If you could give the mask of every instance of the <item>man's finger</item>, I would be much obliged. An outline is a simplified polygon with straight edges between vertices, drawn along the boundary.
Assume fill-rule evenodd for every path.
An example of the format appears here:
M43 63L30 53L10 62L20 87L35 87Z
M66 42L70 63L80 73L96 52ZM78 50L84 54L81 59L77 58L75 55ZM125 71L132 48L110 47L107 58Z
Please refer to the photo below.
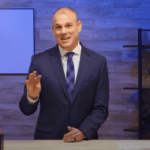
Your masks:
M42 76L40 75L38 75L37 78L37 82L39 83Z
M25 82L27 85L29 82L28 78Z
M66 134L65 133L64 138L67 138L71 136L70 132Z
M72 133L73 131L70 132L64 135L64 137L69 137L73 135L75 133Z
M33 71L33 72L29 74L29 78L35 78L36 76L36 71Z
M37 73L36 71L33 71L33 76L36 77Z
M33 73L30 73L28 77L29 80L32 80L33 78Z
M27 89L29 82L28 78L25 82L26 86Z
M35 79L36 77L36 71L33 71L32 74L32 78Z
M78 133L76 132L78 131L75 130L71 131L63 136L66 138L71 137L76 136L74 135Z
M78 142L82 139L80 133L78 133L70 137L65 137L63 138L64 142ZM76 140L74 140L74 137L76 137Z
M77 129L69 126L68 125L68 130L70 131L74 131L72 130Z
M35 80L32 82L35 84L39 84L40 83L41 75L37 75L39 76L35 77Z

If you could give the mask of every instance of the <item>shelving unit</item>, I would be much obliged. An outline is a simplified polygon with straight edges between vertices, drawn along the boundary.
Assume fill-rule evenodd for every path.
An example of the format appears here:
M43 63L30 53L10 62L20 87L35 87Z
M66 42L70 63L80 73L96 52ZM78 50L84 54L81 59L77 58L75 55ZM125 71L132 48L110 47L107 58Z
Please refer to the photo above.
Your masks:
M139 139L143 139L142 128L142 105L143 107L142 98L142 91L146 91L150 90L150 88L142 88L142 50L143 48L150 49L150 45L142 45L142 31L150 31L150 29L138 29L138 45L125 45L122 47L138 47L138 87L125 87L122 89L134 90L138 90L139 104L139 127L137 128L124 129L124 131L135 132L139 132Z

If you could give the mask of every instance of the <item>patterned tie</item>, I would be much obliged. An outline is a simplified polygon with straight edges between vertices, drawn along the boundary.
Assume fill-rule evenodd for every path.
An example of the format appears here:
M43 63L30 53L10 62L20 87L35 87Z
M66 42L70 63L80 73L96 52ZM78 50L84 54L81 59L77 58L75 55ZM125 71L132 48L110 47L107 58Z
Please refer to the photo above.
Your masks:
M72 55L73 57L74 52L69 52L65 54L68 56L67 69L66 81L68 86L68 90L71 100L72 98L72 94L74 86L74 65L72 59Z

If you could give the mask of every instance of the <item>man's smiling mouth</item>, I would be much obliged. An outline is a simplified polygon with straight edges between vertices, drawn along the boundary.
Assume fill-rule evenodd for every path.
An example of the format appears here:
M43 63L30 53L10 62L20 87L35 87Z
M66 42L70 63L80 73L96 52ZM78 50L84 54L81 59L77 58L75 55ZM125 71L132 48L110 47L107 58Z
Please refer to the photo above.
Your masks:
M61 38L61 40L67 40L71 38L69 37L64 37L66 38Z

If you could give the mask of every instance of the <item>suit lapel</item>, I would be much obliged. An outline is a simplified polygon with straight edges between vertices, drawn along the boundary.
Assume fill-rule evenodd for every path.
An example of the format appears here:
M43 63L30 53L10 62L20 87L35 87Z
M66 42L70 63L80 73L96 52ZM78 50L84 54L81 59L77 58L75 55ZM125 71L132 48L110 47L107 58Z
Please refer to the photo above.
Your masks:
M70 99L69 95L66 81L63 68L61 60L61 56L58 48L58 45L57 45L52 49L50 51L50 60L52 64L54 70L59 81L63 91L64 91L66 97L69 103L71 102L71 104L72 104L76 96L79 91L81 85L87 72L90 62L89 57L90 55L84 46L81 44L82 47L81 52L81 56L79 66L76 82L74 86L73 93L72 103L70 100Z
M89 58L90 54L89 53L86 49L82 44L83 43L80 43L82 47L81 54L81 56L79 66L78 72L75 85L74 86L73 93L72 104L73 102L74 101L76 96L77 96L77 94L79 91L81 85L84 79L88 69L90 63L90 59Z
M61 60L61 56L58 48L58 45L56 45L52 50L51 48L50 55L50 60L54 70L59 81L63 91L64 91L66 97L68 101L69 102L70 102L70 98L69 95L66 81L63 68Z

